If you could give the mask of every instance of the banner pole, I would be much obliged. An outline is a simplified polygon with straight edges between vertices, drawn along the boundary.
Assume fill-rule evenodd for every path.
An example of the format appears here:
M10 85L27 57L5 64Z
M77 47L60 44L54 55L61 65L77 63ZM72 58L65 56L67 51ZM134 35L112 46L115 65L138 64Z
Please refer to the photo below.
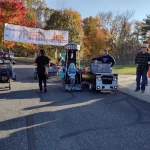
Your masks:
M55 50L55 62L57 62L57 47Z

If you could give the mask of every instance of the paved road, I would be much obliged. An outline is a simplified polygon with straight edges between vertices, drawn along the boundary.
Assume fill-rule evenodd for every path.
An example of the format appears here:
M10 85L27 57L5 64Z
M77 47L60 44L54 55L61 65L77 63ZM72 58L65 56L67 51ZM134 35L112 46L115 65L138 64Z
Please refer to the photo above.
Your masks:
M119 92L109 94L107 93L91 92L87 89L82 92L75 92L69 93L61 91L59 82L56 78L48 82L48 94L38 94L37 91L38 87L37 82L33 80L33 66L29 65L15 65L15 70L17 74L17 81L12 84L12 91L0 91L0 150L150 150L150 104L139 100Z

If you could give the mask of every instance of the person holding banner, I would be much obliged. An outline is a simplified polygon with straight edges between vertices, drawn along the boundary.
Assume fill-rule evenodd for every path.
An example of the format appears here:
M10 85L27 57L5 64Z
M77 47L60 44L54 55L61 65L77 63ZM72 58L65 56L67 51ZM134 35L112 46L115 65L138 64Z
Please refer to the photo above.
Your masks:
M45 57L45 52L42 48L40 51L40 56L37 57L35 61L35 63L37 66L37 70L39 81L39 85L40 91L38 92L42 93L42 82L44 82L44 93L48 92L47 91L47 85L46 81L47 77L49 64L50 60L46 55Z

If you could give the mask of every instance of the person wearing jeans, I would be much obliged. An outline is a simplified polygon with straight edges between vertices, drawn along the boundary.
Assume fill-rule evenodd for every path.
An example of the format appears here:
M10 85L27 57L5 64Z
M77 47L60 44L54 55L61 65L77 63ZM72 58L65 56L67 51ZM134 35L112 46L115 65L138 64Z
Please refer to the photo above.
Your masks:
M141 52L140 52L136 55L135 62L136 66L137 64L136 77L136 87L135 92L139 91L140 89L142 92L143 94L145 90L145 86L146 82L145 82L147 77L148 63L149 60L150 62L150 56L148 52L147 54L147 49L148 49L147 45L142 45L141 48ZM142 83L140 86L141 76L142 78Z
M46 74L47 70L46 67L49 67L49 63L50 59L46 56L45 57L45 52L42 48L40 51L40 56L38 56L35 61L35 62L37 66L37 70L39 82L40 93L42 93L42 81L44 84L44 91L46 94L47 90L47 86L46 82L47 76L47 72Z
M148 86L148 78L146 73L146 75L145 86ZM148 74L148 71L147 72Z
M145 81L146 81L147 69L144 70L143 71L137 70L137 72L136 72L136 83L138 84L136 85L136 91L139 91L141 89L142 92L144 92L145 91L145 84L146 84ZM142 82L140 86L140 81L142 76ZM141 86L141 87L140 87Z

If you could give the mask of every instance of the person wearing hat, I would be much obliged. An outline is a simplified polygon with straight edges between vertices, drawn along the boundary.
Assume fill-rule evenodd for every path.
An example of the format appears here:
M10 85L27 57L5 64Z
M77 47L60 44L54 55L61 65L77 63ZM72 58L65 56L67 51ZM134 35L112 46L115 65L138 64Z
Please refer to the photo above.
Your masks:
M91 59L93 60L97 60L103 62L101 63L111 64L111 67L115 65L116 64L115 60L108 52L108 50L103 50L103 56Z
M148 48L147 44L143 44L141 47L141 51L136 55L135 62L136 67L137 65L136 70L136 87L135 92L139 91L140 89L142 92L143 94L145 90L145 85L146 81L145 83L147 77L148 67L148 61L150 61L150 54L147 52ZM140 86L140 84L141 78L142 76L142 82Z
M42 94L42 82L44 82L44 91L46 94L47 90L47 84L46 83L47 75L46 71L47 73L47 67L49 67L49 64L50 60L45 54L45 50L41 49L40 51L40 55L36 58L35 62L37 66L37 70L39 81L40 94L41 92Z

